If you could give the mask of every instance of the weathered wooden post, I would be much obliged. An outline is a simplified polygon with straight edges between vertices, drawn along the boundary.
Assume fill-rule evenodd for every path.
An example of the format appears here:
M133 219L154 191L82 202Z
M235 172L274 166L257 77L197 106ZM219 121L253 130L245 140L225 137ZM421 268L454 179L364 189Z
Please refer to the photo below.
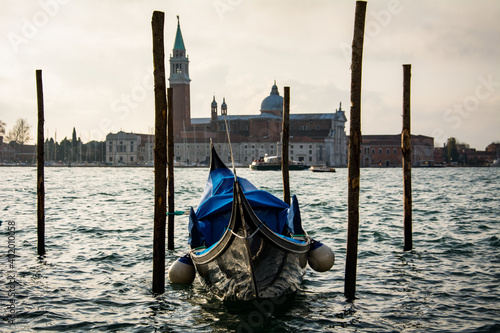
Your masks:
M410 251L412 248L412 204L411 175L411 111L410 101L411 91L411 64L405 64L403 67L404 76L403 91L403 117L402 140L402 159L404 182L404 251Z
M167 196L168 198L168 239L167 246L169 250L174 250L174 217L175 213L174 206L174 146L173 123L173 91L172 87L167 89L168 102L167 125L167 146L168 188Z
M290 104L290 87L284 87L284 96L283 111L282 134L282 156L281 165L283 182L284 202L290 205L290 196L289 173L289 126Z
M155 137L154 160L155 182L155 199L153 247L153 292L160 294L164 292L165 288L165 246L166 212L166 131L167 109L165 82L164 51L164 39L163 35L164 25L164 12L154 11L152 19L153 51L154 73L155 115Z
M352 300L355 296L356 284L356 274L359 224L359 199L360 165L361 133L361 94L362 72L362 60L366 7L366 1L356 1L354 32L352 47L351 82L351 94L350 127L348 169L348 220L347 243L345 278L345 286L344 293L347 298Z
M42 70L36 70L37 103L38 107L37 157L37 236L38 240L37 249L38 255L41 256L45 254L45 216L44 205L45 201L44 184L44 133L43 135L44 127L44 106L43 95L42 74Z

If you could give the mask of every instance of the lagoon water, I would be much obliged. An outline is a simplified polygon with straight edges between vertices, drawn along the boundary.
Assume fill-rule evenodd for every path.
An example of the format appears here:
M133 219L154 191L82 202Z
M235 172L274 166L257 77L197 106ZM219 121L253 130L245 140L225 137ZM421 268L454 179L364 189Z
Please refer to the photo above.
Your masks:
M0 332L322 332L500 332L500 168L413 169L413 251L403 252L403 196L402 169L361 169L360 220L356 300L348 303L343 295L347 216L347 169L339 169L334 173L291 172L291 191L298 196L304 227L312 236L330 246L336 255L336 265L327 273L318 273L308 269L294 303L288 309L270 315L264 311L233 311L211 297L197 279L190 287L171 286L167 281L165 294L157 296L152 293L153 168L47 168L45 172L46 202L46 256L38 258L36 247L36 169L28 167L0 167ZM185 210L198 204L208 173L208 169L175 169L176 210ZM281 197L281 173L272 171L262 172L238 169L238 175L246 178L262 189ZM167 267L187 251L187 216L177 216L175 230L175 251L167 251ZM8 253L9 226L15 226L15 258L10 268ZM8 296L7 291L14 289L15 297Z

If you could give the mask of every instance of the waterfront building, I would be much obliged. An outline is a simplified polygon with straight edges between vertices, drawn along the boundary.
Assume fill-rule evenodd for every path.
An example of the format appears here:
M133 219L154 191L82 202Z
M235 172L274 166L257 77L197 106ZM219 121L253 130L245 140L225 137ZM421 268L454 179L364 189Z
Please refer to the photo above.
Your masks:
M362 135L360 163L361 167L402 167L401 134L393 135ZM411 135L411 160L413 166L434 166L434 138L422 135Z
M445 165L446 159L445 160L446 148L444 147L435 147L434 150L434 163L438 165Z
M477 150L473 148L470 148L459 151L459 159L463 161L463 165L470 166L488 166L493 164L495 159L495 151L483 151Z
M0 163L12 163L14 162L31 164L36 162L36 158L37 150L36 145L24 144L20 144L16 142L11 142L7 144L3 142L4 137L0 135Z
M131 133L126 133L121 131L115 134L109 133L106 137L106 164L113 165L135 165L152 163L153 159L154 135Z
M10 163L15 161L16 152L15 152L14 148L7 144L3 142L3 136L0 136L0 162L5 163Z
M446 145L442 147L436 147L434 151L435 163L440 163L444 165L449 164L449 165L472 166L487 166L494 165L495 160L500 159L500 143L491 143L486 147L484 151L478 150L474 148L470 148L468 144L456 144L456 151L455 160L453 161L448 160L448 151Z
M201 161L204 156L186 156L183 151L190 151L189 146L199 148L211 138L218 147L222 159L226 162L230 163L230 154L226 129L227 124L233 151L235 162L244 165L248 165L254 160L263 158L266 154L270 156L281 154L281 141L283 98L279 94L278 88L275 83L271 89L271 93L262 101L259 115L227 115L227 103L222 102L220 116L217 111L217 103L214 96L211 106L211 118L192 119L192 126L191 131L185 132L181 142L176 142L175 156L178 161ZM290 114L290 138L289 153L290 159L304 162L310 165L347 166L345 125L346 119L344 110L340 106L335 112L327 113ZM205 157L209 156L207 148ZM202 155L206 150L202 148ZM183 147L187 144L187 149Z
M494 158L496 159L500 159L500 143L498 142L494 142L490 144L485 148L486 153L487 152L493 152L494 154Z

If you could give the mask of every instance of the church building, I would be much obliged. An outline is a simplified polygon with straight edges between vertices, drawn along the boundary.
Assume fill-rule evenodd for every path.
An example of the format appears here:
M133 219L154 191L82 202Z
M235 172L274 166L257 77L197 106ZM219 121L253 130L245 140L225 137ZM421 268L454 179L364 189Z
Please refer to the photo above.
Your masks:
M176 161L189 164L206 162L209 157L209 146L210 138L215 143L222 159L226 162L230 162L230 153L226 129L226 121L228 128L235 162L244 165L250 164L253 160L262 158L266 155L280 155L283 105L283 98L280 94L275 81L272 86L269 96L265 97L260 106L260 114L254 115L231 115L224 97L219 110L217 101L214 95L207 111L210 110L210 118L190 118L190 91L189 64L179 22L178 23L174 46L170 60L170 74L169 79L170 85L173 89L173 95L175 155ZM347 159L345 125L346 119L345 114L340 105L338 109L331 113L318 113L290 114L290 158L311 165L347 166Z
M232 115L224 97L219 109L215 96L207 100L207 118L191 118L189 63L179 21L178 22L174 45L170 59L169 85L173 90L173 114L174 152L176 165L193 165L208 164L210 157L210 139L214 143L222 160L229 164L231 159L226 125L229 133L234 160L237 165L248 166L254 160L263 158L266 154L270 156L281 155L281 141L283 106L283 100L275 81L268 96L264 98L260 106L260 114L250 115ZM291 160L301 161L309 165L347 166L347 152L345 126L347 119L340 103L339 109L329 113L306 113L300 114L290 113L290 129L289 156ZM140 134L128 133L108 134L107 141L108 163L129 163L138 161L149 162L152 139ZM121 156L120 154L129 151L124 144L130 144L135 155L142 152L148 156ZM136 137L137 141L132 140L132 136Z

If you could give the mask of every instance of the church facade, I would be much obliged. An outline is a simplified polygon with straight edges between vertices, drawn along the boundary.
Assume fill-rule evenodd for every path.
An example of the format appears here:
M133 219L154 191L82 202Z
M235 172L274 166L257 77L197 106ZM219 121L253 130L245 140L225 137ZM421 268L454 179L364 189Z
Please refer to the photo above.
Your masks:
M174 152L176 165L199 165L208 163L210 154L210 140L214 143L222 160L227 163L231 162L228 131L235 163L241 166L248 166L254 160L263 158L266 154L270 156L281 155L281 143L283 100L275 81L272 86L269 96L265 97L260 106L260 114L250 115L232 115L227 111L231 109L223 98L219 109L215 96L207 104L207 118L190 118L190 91L189 62L179 23L178 23L174 45L170 59L170 67L169 84L173 91L173 112ZM341 105L332 113L318 113L290 114L289 143L289 153L290 159L303 162L308 165L347 166L347 152L345 126L347 119ZM117 155L114 140L123 137L126 133L120 135L109 134L107 138L108 152L112 151L116 154L106 160L113 165L116 160L128 163L132 156L121 157ZM143 150L147 156L137 156L131 160L147 162L150 155L150 148L141 149L142 145L139 141L133 149L137 155ZM138 139L148 143L155 142L150 138L143 138L138 134L134 134ZM128 138L124 142L131 144L132 140ZM127 148L118 148L122 151Z

